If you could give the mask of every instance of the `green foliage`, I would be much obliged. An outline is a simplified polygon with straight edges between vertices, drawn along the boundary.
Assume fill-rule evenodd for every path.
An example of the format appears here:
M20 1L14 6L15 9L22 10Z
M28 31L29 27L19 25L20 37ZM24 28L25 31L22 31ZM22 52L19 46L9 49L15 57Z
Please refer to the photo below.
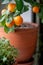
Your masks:
M7 34L8 33L16 31L14 30L14 26L10 28L8 28L5 24L4 29L4 30Z
M27 11L28 10L28 6L26 4L25 6L22 0L15 0L16 4L16 7L14 12L10 12L6 9L7 10L3 13L2 14L0 18L0 22L3 27L4 25L4 29L6 33L8 33L14 31L16 26L14 25L10 28L9 29L6 25L6 21L7 23L11 23L14 17L19 15L22 14L22 13ZM12 0L8 0L10 1ZM3 1L4 1L5 0L3 0Z
M4 19L5 21L5 16L0 16L0 21L1 23Z
M24 5L24 3L23 0L14 0L16 2L16 8L15 8L15 11L12 13L7 10L6 10L6 12L2 14L2 16L1 15L0 21L3 27L4 26L4 30L8 32L12 32L15 29L15 26L12 27L12 28L9 28L5 26L5 24L6 22L11 23L12 20L16 16L20 15L21 14L27 11L29 9L27 5ZM37 13L40 18L42 20L42 23L43 23L43 4L41 4L33 0L24 0L26 2L30 3L32 5L32 9L34 6L38 6L39 7L39 12ZM2 2L5 1L5 0L2 0ZM8 0L10 2L11 0ZM7 3L7 0L6 0ZM6 27L6 28L5 27Z
M26 7L24 4L24 12L28 11L29 10L29 6L27 5Z
M22 0L21 0L15 0L17 8L17 10L21 12L22 8L23 10L24 4Z
M10 44L9 40L3 37L1 38L0 39L0 65L11 65L15 62L15 58L16 58L18 54L18 50L12 46Z

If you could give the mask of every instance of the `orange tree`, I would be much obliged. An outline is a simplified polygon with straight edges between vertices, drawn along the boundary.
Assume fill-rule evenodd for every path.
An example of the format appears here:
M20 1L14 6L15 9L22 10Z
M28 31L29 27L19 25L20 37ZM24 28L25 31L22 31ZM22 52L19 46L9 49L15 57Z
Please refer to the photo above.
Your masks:
M21 26L22 22L23 24L23 18L19 15L22 14L24 12L26 12L29 8L28 9L29 6L24 4L23 0L17 0L13 0L16 2L14 3L10 3L11 0L7 0L9 1L7 8L6 6L6 9L4 9L1 11L0 22L4 28L5 32L8 33L12 31L14 31L15 28L19 26ZM39 18L40 17L43 23L43 4L41 4L32 0L24 0L25 1L31 4L32 5L32 9L33 13L38 14ZM6 2L8 1L6 0L5 0ZM4 0L1 1L3 2Z

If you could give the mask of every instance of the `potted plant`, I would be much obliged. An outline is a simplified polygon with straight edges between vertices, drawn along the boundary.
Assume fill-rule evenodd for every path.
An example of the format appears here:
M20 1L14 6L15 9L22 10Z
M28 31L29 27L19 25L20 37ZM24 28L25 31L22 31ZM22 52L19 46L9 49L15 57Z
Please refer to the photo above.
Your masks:
M15 45L13 46L19 50L19 55L17 59L18 62L23 61L25 61L31 58L33 55L35 51L36 47L37 40L38 30L38 24L34 23L23 23L23 18L19 15L22 14L24 11L25 13L28 9L28 5L24 5L23 0L15 0L16 4L14 3L9 3L7 7L7 8L2 10L1 13L0 23L1 23L3 27L0 27L0 37L4 36L4 37L9 39L11 44L11 45ZM37 7L35 7L35 12L37 8L37 12L34 13L37 13L39 12L39 8ZM29 1L30 3L32 2L30 1ZM33 8L33 10L34 10L34 9Z
M10 44L9 40L3 37L1 38L0 39L0 65L14 65L12 64L16 65L16 58L18 53L17 49L10 45Z

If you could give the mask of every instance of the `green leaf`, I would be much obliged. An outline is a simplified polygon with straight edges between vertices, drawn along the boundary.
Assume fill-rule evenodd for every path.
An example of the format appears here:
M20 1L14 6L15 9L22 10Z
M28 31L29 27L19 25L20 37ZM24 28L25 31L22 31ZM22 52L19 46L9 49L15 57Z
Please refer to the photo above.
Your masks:
M17 8L13 16L15 17L16 16L20 15L20 11L18 11Z
M4 62L8 59L6 57L3 57L3 62Z
M5 21L4 19L1 23L2 26L5 26Z
M25 12L29 10L29 6L28 5L24 5L24 8L22 12Z
M2 26L1 22L0 24L0 28Z
M2 15L2 16L7 15L11 14L10 13L7 9Z
M7 23L11 23L12 21L12 17L10 16L8 17L6 17L6 21Z
M2 2L4 1L6 0L2 0Z
M38 16L39 14L39 18L43 19L43 13L39 13Z
M0 26L5 26L5 16L0 16Z
M40 11L38 14L41 19L43 19L43 6L42 8L41 6Z
M43 19L41 21L43 24Z
M0 19L0 23L4 20L6 16L1 16Z
M19 10L17 11L21 11L22 10L24 5L23 0L15 0L17 9Z
M10 28L9 28L6 26L4 26L4 31L7 33L15 31L14 30L14 26Z

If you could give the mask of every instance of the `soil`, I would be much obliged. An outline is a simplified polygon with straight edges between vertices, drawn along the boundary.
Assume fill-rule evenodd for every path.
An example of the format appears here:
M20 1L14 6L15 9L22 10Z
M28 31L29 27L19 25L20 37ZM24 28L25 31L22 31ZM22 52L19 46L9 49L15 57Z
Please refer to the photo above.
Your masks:
M19 29L17 28L21 29L21 28L25 29L29 28L33 28L34 26L27 24L22 24L21 26L17 26L16 29Z

